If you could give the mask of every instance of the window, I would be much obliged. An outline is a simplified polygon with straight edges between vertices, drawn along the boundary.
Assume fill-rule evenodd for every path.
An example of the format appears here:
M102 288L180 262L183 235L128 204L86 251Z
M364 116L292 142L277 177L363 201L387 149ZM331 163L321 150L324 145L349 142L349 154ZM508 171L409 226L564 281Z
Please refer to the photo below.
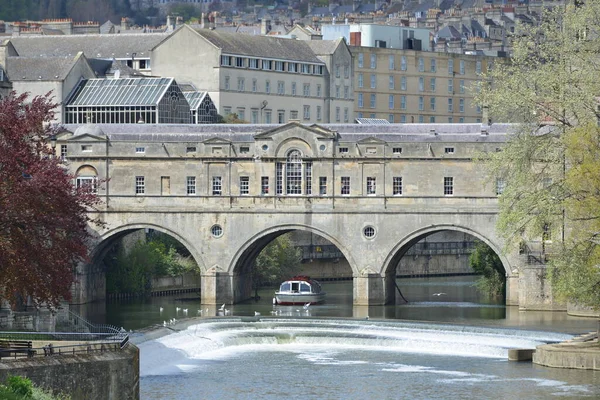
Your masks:
M253 79L252 82L252 92L257 92L257 79Z
M245 59L241 57L236 57L235 59L236 63L236 67L242 68L245 67Z
M319 122L322 118L322 115L321 106L317 106L316 109L316 118Z
M406 76L402 76L401 79L401 85L400 89L404 91L407 90L407 78Z
M259 68L259 64L258 62L259 60L254 58L250 58L249 61L249 68L253 69L257 69Z
M392 186L393 191L393 195L398 196L402 195L403 193L403 186L402 177L393 177L393 188Z
M447 154L454 154L455 150L455 148L453 147L445 147L444 153L445 152Z
M482 61L478 60L477 62L476 60L476 71L475 71L477 75L481 74L482 70Z
M284 65L283 61L276 61L275 64L275 70L278 71L284 71Z
M224 84L224 88L225 90L229 90L230 88L230 78L229 76L225 76Z
M453 123L453 117L448 117L448 123Z
M222 177L220 176L213 176L212 179L212 195L214 196L218 196L222 195Z
M375 69L377 64L376 55L377 54L371 54L370 57L370 67L371 69Z
M421 57L419 57L418 60L418 71L420 72L424 72L425 69L424 64L424 59Z
M348 176L344 177L341 177L341 195L349 195L350 193L350 177L346 177Z
M448 112L453 112L453 100L452 98L448 98Z
M395 59L394 55L389 55L389 70L394 70L395 68Z
M296 96L296 82L292 82L291 91L292 96Z
M464 60L460 60L459 63L459 73L460 75L464 75L465 73L465 62Z
M431 92L435 92L436 88L436 78L431 78L430 81L430 88Z
M317 97L322 97L322 88L321 84L317 84L317 94L316 92Z
M254 124L258 124L259 122L259 110L257 109L252 109L251 112L251 123Z
M343 154L348 154L349 152L349 148L347 147L339 147L338 152L338 153Z
M376 178L374 177L367 177L367 195L375 195L376 193Z
M225 117L226 116L231 114L232 112L232 108L229 106L225 106L223 107L224 113Z
M393 75L390 75L388 81L389 82L388 85L389 89L392 90L395 88L395 84L394 77Z
M460 98L459 101L459 111L460 113L464 113L465 111L465 102L464 98Z
M401 115L400 118L400 123L406 123L407 119L406 120L406 115Z
M241 176L243 177L240 177L239 190L240 188L240 195L248 195L249 193L249 177L245 176Z
M301 64L301 73L304 74L309 74L310 72L310 65L308 64Z
M135 150L136 153L141 154L145 153L145 147L136 147Z
M448 61L448 73L449 75L453 75L454 73L454 60L450 59Z
M296 73L298 72L298 68L296 63L288 63L288 72L292 72Z
M186 149L186 153L188 154L192 153L196 153L197 149L197 147L195 146L187 146Z
M436 122L435 120L435 116L430 116L429 118L429 122L431 123L435 123Z
M60 154L61 160L65 161L67 158L68 154L67 145L65 144L61 144L60 149Z
M278 81L277 86L277 94L280 95L284 95L285 93L285 83L282 81Z
M92 152L92 145L81 145L81 151L84 152Z
M388 116L388 120L390 123L394 123L395 121L394 122L395 117L394 119L394 114L389 114Z
M243 78L238 78L237 83L237 87L238 91L245 91L245 79Z
M459 123L464 123L464 117L459 117Z
M303 86L303 95L306 96L310 96L310 84L306 84L306 82Z
M424 98L423 96L419 96L418 101L418 107L419 111L423 111L424 109Z
M305 194L308 195L312 195L312 162L305 162Z
M424 123L424 117L423 115L419 115L418 118L418 123Z
M196 177L194 176L188 176L186 180L186 184L187 194L190 195L196 195Z
M268 195L269 193L269 177L267 176L262 176L261 179L261 195Z
M340 122L340 107L336 107L335 112L335 120L336 122Z
M370 94L370 108L375 108L376 104L376 94Z
M349 78L349 74L350 68L348 64L345 64L344 67L344 78Z
M297 195L302 194L302 162L301 153L297 150L292 150L289 154L285 165L286 193L287 194Z
M145 192L145 177L143 176L136 176L135 179L135 193L138 194L144 194Z
M271 70L272 68L272 61L268 60L262 60L262 69L265 70Z
M232 66L232 57L230 56L221 56L221 65L224 66Z
M271 92L270 81L268 80L266 80L265 85L265 93L269 94Z
M396 155L401 154L402 152L402 148L400 147L395 147L392 149L392 153Z
M363 53L359 53L358 56L358 66L359 68L363 68L364 62L364 55Z
M78 189L81 188L88 188L88 190L92 193L96 193L98 192L97 183L97 177L95 176L77 176L76 181L76 186Z
M502 195L505 189L506 183L504 178L496 178L496 195Z
M344 99L349 99L349 86L344 86ZM319 90L320 86L320 84L318 87Z
M335 76L336 78L340 78L340 65L338 64L336 64L334 70L335 68Z
M359 73L358 76L358 88L362 88L364 87L363 78L363 73Z
M430 72L435 73L437 69L436 60L437 59L431 59L430 62Z
M401 65L400 69L403 71L406 71L407 69L407 60L406 56L401 56Z
M430 100L430 109L431 111L435 111L436 107L436 99L435 97L431 97Z
M358 97L357 101L359 109L364 107L363 97L363 93L358 93Z
M424 90L424 77L419 77L418 82L418 88L419 92L423 92Z
M250 147L248 146L240 146L240 153L243 154L248 154L250 150Z
M407 105L406 100L406 96L402 95L404 96L400 96L400 109L405 110L406 110Z
M394 95L389 95L388 105L390 110L393 110L394 108Z
M297 120L298 118L298 111L294 110L291 110L290 113L290 119Z
M452 94L454 93L453 80L454 79L449 79L448 82L448 93Z
M272 111L270 110L265 110L265 119L264 123L267 124L271 124L272 122Z
M310 106L308 105L304 105L303 108L303 117L305 120L309 120L310 118Z
M371 74L370 77L370 88L375 89L376 87L376 76L375 74Z
M447 196L453 195L453 177L444 177L444 195Z
M337 85L335 87L335 98L340 98L340 87L341 86Z
M285 111L283 110L278 110L277 112L278 124L283 124L285 119Z
M464 92L465 94L465 82L464 80L460 80L459 83L459 93L463 94Z
M327 193L327 177L319 177L319 195L326 195Z

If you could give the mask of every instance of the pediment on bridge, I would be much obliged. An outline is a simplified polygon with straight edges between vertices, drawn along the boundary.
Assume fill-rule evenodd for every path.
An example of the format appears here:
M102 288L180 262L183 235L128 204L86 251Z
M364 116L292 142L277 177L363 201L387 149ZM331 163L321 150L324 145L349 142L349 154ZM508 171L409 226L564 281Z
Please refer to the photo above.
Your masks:
M106 136L99 136L88 133L83 134L71 136L70 138L67 138L67 141L72 142L91 142L96 141L101 142L105 142L108 140Z
M318 137L317 139L323 138L326 139L335 139L337 134L335 131L331 131L315 124L309 126L296 122L291 122L254 135L255 139L267 140L271 139L272 140L274 136L287 135L294 135L310 133Z
M369 137L360 140L357 142L358 144L371 145L385 145L388 143L387 142L378 138L374 137Z
M207 145L216 144L222 145L224 144L228 145L232 143L231 141L218 137L213 137L215 138L211 138L204 141L202 143Z

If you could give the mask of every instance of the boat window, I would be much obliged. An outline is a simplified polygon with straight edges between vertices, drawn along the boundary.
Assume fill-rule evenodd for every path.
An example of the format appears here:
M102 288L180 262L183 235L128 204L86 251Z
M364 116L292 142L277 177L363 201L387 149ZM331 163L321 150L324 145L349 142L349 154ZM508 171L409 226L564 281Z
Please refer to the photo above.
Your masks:
M292 282L292 292L299 292L299 284L301 283L297 282Z
M309 292L311 291L310 286L306 283L301 283L301 292Z
M283 282L280 288L281 293L282 292L286 292L290 291L290 283L288 282Z

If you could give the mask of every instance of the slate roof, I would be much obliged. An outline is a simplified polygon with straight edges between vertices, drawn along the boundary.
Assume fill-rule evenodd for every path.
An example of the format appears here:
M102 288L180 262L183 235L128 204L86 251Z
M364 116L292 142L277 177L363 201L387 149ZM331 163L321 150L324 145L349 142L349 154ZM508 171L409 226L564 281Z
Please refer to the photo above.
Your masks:
M446 26L438 31L436 35L437 37L442 38L448 38L461 39L462 37L461 33L457 29L452 26Z
M519 126L508 124L494 124L488 127L488 135L481 135L482 124L397 124L375 125L343 124L324 124L318 126L338 132L340 142L357 142L361 140L374 137L390 143L399 142L411 142L432 143L439 142L456 143L460 142L467 143L479 142L502 143L506 141L508 135L517 130ZM256 134L279 128L278 125L230 124L203 124L199 125L177 124L106 124L98 125L99 129L113 141L172 142L189 142L196 141L200 142L212 138L220 138L233 142L253 142ZM72 132L84 125L67 124L63 127ZM435 135L430 132L435 129Z
M6 60L6 72L10 81L16 82L19 81L63 81L67 76L77 61L77 56L70 57L46 57L42 58L32 57L8 57Z
M333 53L337 48L341 39L337 39L335 40L312 40L306 41L314 53L318 55L329 55Z
M26 36L12 37L10 41L21 56L39 57L44 56L48 57L55 56L73 56L82 50L88 58L130 58L134 52L137 58L150 58L150 50L168 35L164 33L146 33L140 34L120 35L116 34L104 35L97 34L91 35L66 35L59 38L48 36L40 36L30 37Z
M211 30L198 30L197 33L206 39L217 47L221 49L223 53L236 55L237 54L261 58L281 59L314 63L323 64L323 62L317 58L306 41L274 37L246 35L244 34L228 33Z

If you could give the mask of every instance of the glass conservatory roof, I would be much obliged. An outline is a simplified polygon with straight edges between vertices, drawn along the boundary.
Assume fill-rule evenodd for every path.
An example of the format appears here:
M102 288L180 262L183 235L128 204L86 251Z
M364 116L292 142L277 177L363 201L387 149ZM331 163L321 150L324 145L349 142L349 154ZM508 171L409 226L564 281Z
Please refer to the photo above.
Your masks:
M191 111L192 110L196 110L199 106L204 98L207 92L197 92L199 91L191 92L186 92L188 91L184 92L183 93L190 106Z
M82 80L77 88L67 103L67 106L142 106L157 105L167 90L174 80L173 78L125 78L123 79L96 79Z

